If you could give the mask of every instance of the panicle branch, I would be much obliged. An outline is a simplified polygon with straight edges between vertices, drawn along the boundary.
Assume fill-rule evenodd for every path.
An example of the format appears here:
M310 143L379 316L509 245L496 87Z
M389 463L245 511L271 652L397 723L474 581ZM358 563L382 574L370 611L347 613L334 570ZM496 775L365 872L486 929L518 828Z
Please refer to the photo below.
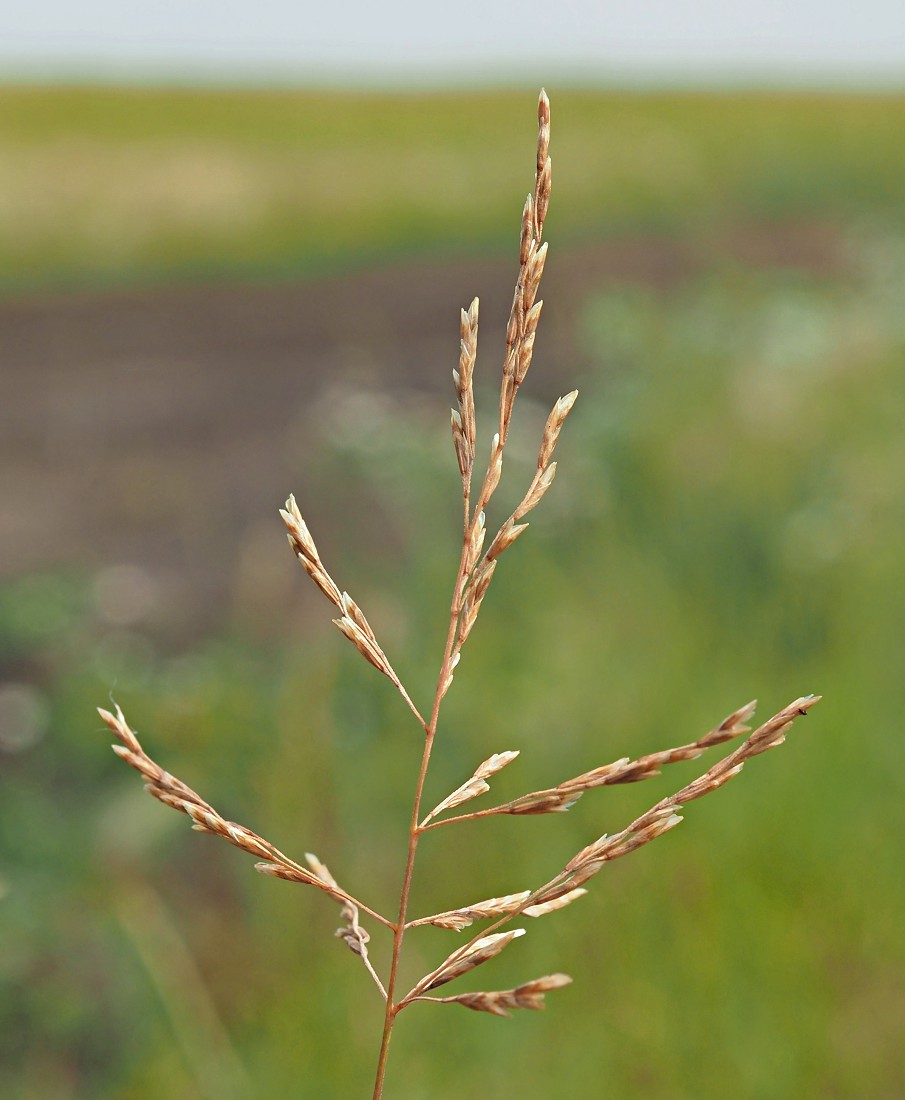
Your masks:
M452 808L481 795L490 789L486 780L504 768L519 755L518 751L509 750L493 755L481 763L470 778L438 804L424 819L419 827L423 829L431 819L448 809Z
M490 919L513 913L521 909L523 904L530 895L530 891L526 890L513 894L489 899L453 910L410 921L406 927L426 925L457 931L461 931L472 924L475 920Z
M513 929L508 932L486 935L472 941L451 954L440 966L420 980L412 990L399 1004L400 1009L420 994L447 983L459 977L498 955L503 950L515 939L525 934L525 929Z
M511 990L467 993L443 998L422 996L412 999L447 1004L456 1003L473 1010L487 1012L497 1016L509 1017L512 1010L542 1010L545 1006L545 993L566 986L572 982L572 978L565 974L557 973L529 981Z
M534 192L527 197L523 210L520 229L519 270L507 327L500 400L499 425L492 442L488 465L475 509L475 515L486 507L500 479L503 452L508 436L516 393L530 367L536 330L542 307L536 297L546 258L547 246L541 240L550 195L552 166L549 154L550 110L546 93L541 91L538 104L537 162ZM466 448L469 426L473 432L473 399L470 386L476 346L477 306L473 302L468 314L463 313L460 366L455 378L459 400L459 417L463 442L456 444L457 453ZM465 480L465 464L470 479L473 462L468 464L459 463Z
M529 815L567 811L586 791L597 787L633 783L657 776L663 766L682 761L697 759L707 749L749 732L751 727L745 724L753 716L756 704L754 700L730 714L715 727L692 743L646 755L634 760L624 757L562 782L554 787L529 793L503 804L480 811L434 822L432 828L478 817L500 814Z
M539 503L553 482L557 465L551 458L563 424L578 395L576 389L557 401L546 423L539 453L536 472L521 502L499 529L486 552L481 556L486 534L484 510L478 512L466 534L462 581L457 591L455 605L459 618L452 656L457 660L463 645L473 627L496 568L497 559L527 529L528 524L519 522ZM498 482L502 467L503 444L496 434L492 443L490 463L482 492L482 499L490 495Z
M324 879L289 858L273 845L252 831L224 818L185 783L168 773L147 755L133 730L128 725L121 710L117 705L115 714L98 707L100 717L121 743L113 746L113 751L146 779L145 790L159 801L185 814L192 820L194 829L217 836L265 862L256 864L256 870L269 875L315 886L344 905L349 904L368 913L387 927L394 927L391 922L341 889L332 878Z
M576 888L546 902L525 905L532 899L532 891L526 890L510 895L490 899L454 910L417 919L408 923L408 928L426 924L456 931L460 931L469 926L476 920L492 919L508 915L520 915L537 918L566 907L588 892L584 889Z
M503 386L501 390L499 436L503 443L507 440L515 396L529 369L533 352L534 337L543 303L535 301L546 258L546 245L541 243L552 183L552 163L549 153L550 127L550 106L546 94L542 90L538 104L537 162L534 193L527 198L523 212L520 240L520 269L508 322Z
M717 789L740 772L747 760L781 744L795 719L806 714L822 697L810 695L796 700L761 725L733 752L719 761L700 777L657 803L620 832L611 836L603 835L577 853L556 876L526 896L516 908L500 915L480 937L475 937L450 957L440 970L452 960L464 959L480 943L498 934L494 931L520 915L536 916L561 908L585 893L583 886L601 870L605 864L632 852L670 831L683 820L678 811L683 805ZM754 710L752 702L731 715L693 744L699 747L718 743L738 734L742 725ZM401 1004L407 1003L416 994L426 992L424 985L420 984ZM433 823L430 828L462 819L453 818ZM479 811L471 817L481 817Z
M716 790L740 773L748 760L783 743L786 733L796 718L805 715L820 700L820 696L811 695L797 699L761 725L734 751L714 764L708 771L673 794L661 800L620 832L612 836L603 836L584 848L567 863L561 876L536 896L536 900L543 902L562 896L564 892L581 885L597 874L604 864L636 850L672 829L682 820L679 811L684 805ZM706 737L717 738L722 734L729 735L724 723ZM754 704L750 704L735 714L744 716Z
M487 466L472 513L469 505L474 464L476 432L473 391L473 372L477 346L478 299L461 315L459 368L453 373L458 405L451 414L454 447L463 483L465 522L463 556L453 598L452 613L458 623L439 683L439 699L444 697L450 686L463 644L473 628L495 570L496 558L518 538L528 525L517 522L539 503L555 477L556 465L551 459L561 427L577 396L577 390L559 399L547 421L539 454L537 471L519 506L499 530L489 550L481 556L485 534L485 511L499 483L516 394L528 371L532 358L536 331L543 303L536 299L548 249L541 241L551 191L552 165L549 154L550 106L544 90L539 95L535 185L525 202L520 229L519 270L508 322L501 386L498 431L493 435Z
M322 563L315 544L303 519L294 495L289 495L285 509L280 509L280 514L286 526L289 543L307 573L322 592L340 612L340 617L332 620L345 637L349 639L365 659L393 683L423 728L425 722L391 665L364 614L348 593L340 591Z
M388 993L370 961L367 946L370 940L370 934L359 924L359 909L347 895L342 902L341 914L345 923L334 933L362 960L362 962L386 1002ZM326 865L312 853L306 853L306 860L318 880L337 891L338 885Z

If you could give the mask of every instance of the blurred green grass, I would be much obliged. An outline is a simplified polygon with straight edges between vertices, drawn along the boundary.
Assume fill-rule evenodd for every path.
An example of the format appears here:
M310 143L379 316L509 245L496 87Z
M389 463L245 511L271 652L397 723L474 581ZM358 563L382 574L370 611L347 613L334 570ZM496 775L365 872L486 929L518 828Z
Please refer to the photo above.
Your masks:
M428 1005L402 1018L391 1061L389 1096L576 1094L662 1100L893 1097L904 1094L905 894L898 839L904 831L901 640L905 621L903 463L905 243L901 236L901 98L557 95L556 140L557 185L562 235L641 229L684 234L766 220L826 220L849 244L844 272L756 271L724 261L663 291L632 284L590 288L579 335L591 364L560 446L560 475L530 531L504 559L448 700L429 796L441 797L490 752L519 747L523 756L493 784L502 799L610 760L693 738L754 695L762 718L806 691L826 696L781 750L751 764L729 788L691 807L678 831L603 873L587 899L538 923L468 988L501 988L559 968L577 977L542 1013L505 1021ZM257 829L291 854L315 850L351 888L391 909L418 739L391 689L332 633L253 635L226 621L222 634L175 655L138 631L111 631L98 616L90 575L22 577L0 591L0 653L7 678L37 685L22 701L23 729L53 731L45 742L5 741L0 978L0 1092L28 1099L368 1095L380 1007L355 960L332 937L337 915L321 897L254 875L248 857L190 832L183 820L152 803L111 755L89 714L112 690L156 757L231 817ZM21 270L36 283L173 277L188 270L299 270L323 248L340 264L422 248L495 248L512 221L511 189L522 190L525 133L508 133L511 97L413 99L190 93L7 92L3 140L40 158L81 132L116 185L80 198L69 214L71 234L51 247L50 215L22 236ZM402 560L368 554L385 536L344 507L334 516L335 571L366 609L419 702L435 675L453 562L457 480L443 419L400 401L400 420L355 437L323 433L324 460L304 487L326 513L352 487L405 534ZM642 787L590 793L564 817L493 822L429 836L415 890L419 912L523 888L554 872L577 848L691 778L686 765ZM140 130L139 177L157 150L226 148L273 183L291 161L285 212L262 200L258 222L191 233L163 225L165 204L116 255L91 235L106 202L128 204L121 157ZM304 219L296 204L306 155L351 175L334 211L312 185ZM500 493L514 497L545 410L531 404L529 376L519 438ZM413 939L412 978L460 941L435 931ZM443 179L416 201L396 189L423 168ZM665 147L677 150L677 172L657 171Z
M8 291L43 285L266 275L292 277L417 254L464 253L507 247L518 218L518 199L524 190L524 149L534 130L523 104L534 92L410 95L145 89L0 87L0 286ZM745 220L801 221L874 217L878 204L896 221L904 215L905 98L873 95L599 93L564 90L555 94L557 194L554 228L558 242L650 229L673 234L713 232Z

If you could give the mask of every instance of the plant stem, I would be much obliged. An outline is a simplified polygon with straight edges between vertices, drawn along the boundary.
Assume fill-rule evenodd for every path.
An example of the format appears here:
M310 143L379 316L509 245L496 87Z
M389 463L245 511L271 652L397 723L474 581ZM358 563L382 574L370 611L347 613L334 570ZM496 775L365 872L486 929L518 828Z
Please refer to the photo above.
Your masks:
M394 1003L394 997L399 963L406 926L406 919L418 842L422 831L419 827L421 803L438 721L444 686L448 677L461 613L462 591L466 578L466 564L470 533L468 523L469 505L466 491L465 508L465 520L466 532L451 604L449 629L430 719L426 727L426 737L413 802L409 831L409 842L397 920L395 927L391 965L386 990L387 998L384 1025L372 1099L379 1100L382 1096L390 1041L397 1013L403 1005Z
M415 795L409 835L408 851L400 899L399 913L395 930L390 971L387 987L387 997L384 1026L375 1082L374 1100L381 1100L390 1040L398 1008L394 1003L394 994L406 922L406 917L419 835L418 823L421 799L432 747L436 724L434 716L426 737Z

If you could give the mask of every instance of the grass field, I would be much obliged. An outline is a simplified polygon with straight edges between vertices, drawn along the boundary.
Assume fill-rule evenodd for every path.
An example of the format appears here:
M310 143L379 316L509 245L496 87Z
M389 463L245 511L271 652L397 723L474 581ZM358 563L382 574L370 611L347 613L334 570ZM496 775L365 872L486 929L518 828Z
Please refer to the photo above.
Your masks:
M248 276L294 277L436 251L468 255L505 246L517 225L519 195L525 189L522 152L533 131L521 105L532 93L403 96L306 93L0 88L0 285L13 290L37 285ZM602 94L563 91L555 94L556 186L560 199L552 228L561 241L623 233L717 234L740 221L871 220L881 211L899 222L905 212L904 98L889 96L746 94Z
M905 388L905 97L554 93L554 109L552 247L588 238L689 238L701 257L722 236L815 227L833 239L838 262L823 269L747 265L722 253L666 287L636 282L582 287L580 400L563 436L557 481L531 529L503 561L449 699L430 790L439 799L491 751L523 750L493 789L507 798L619 757L691 740L755 695L762 718L809 691L826 697L778 751L756 761L727 789L690 808L681 828L600 876L587 899L542 921L467 988L502 988L561 969L577 979L540 1013L502 1021L439 1005L411 1011L393 1042L388 1097L571 1095L629 1100L891 1100L905 1094L904 738ZM0 589L0 676L20 687L21 738L0 735L4 788L0 830L0 1093L25 1100L369 1096L382 1007L356 962L332 936L338 915L319 895L253 874L249 860L152 803L107 748L91 710L114 692L154 755L219 808L295 855L311 849L380 908L392 906L419 744L393 690L327 629L326 603L252 629L226 607L219 632L175 653L142 627L114 631L102 620L94 575L65 566L13 580ZM391 97L316 94L4 89L0 94L0 279L10 292L207 278L293 278L422 256L509 250L531 167L533 93ZM454 565L457 479L445 411L400 394L354 434L313 426L321 458L295 485L323 519L315 535L332 569L365 609L419 702L432 690ZM414 904L421 912L530 887L580 848L692 777L687 765L647 785L588 793L567 816L496 821L433 834ZM484 348L478 359L486 430L500 349ZM437 931L416 943L427 969L458 942ZM528 398L519 430L532 442L546 412ZM511 494L533 460L526 443L503 484ZM543 328L526 392L543 389Z

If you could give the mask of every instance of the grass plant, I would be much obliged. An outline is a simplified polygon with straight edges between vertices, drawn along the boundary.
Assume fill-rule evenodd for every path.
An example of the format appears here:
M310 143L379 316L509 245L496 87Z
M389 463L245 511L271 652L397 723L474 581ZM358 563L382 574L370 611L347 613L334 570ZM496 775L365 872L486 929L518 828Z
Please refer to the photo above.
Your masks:
M373 1092L375 1100L383 1096L391 1038L402 1011L423 1002L459 1006L502 1017L517 1009L541 1009L547 993L571 983L569 975L552 973L524 981L512 988L479 990L439 996L435 992L495 958L526 931L510 924L520 917L532 920L560 911L587 893L587 884L608 864L672 830L682 820L681 809L736 777L750 759L782 744L791 725L820 699L813 695L799 697L752 731L755 702L746 703L702 735L680 746L595 766L572 777L482 809L460 809L490 791L490 780L519 756L518 750L493 751L460 785L425 813L425 785L439 732L442 706L501 558L527 528L525 520L550 489L556 473L555 448L578 391L557 399L542 430L535 471L519 502L488 540L487 516L501 478L516 399L531 364L542 303L537 297L547 255L544 226L551 193L550 108L544 92L539 97L535 182L522 211L518 274L506 334L498 414L486 467L479 463L473 379L477 353L479 308L477 298L461 314L460 362L453 374L457 402L451 417L453 445L462 485L462 533L443 654L429 707L419 710L359 605L335 582L322 559L293 495L281 512L292 551L314 583L336 610L335 624L365 660L392 683L419 728L421 760L413 795L406 850L400 853L401 880L396 911L390 915L341 884L318 857L308 852L304 862L289 857L254 831L227 819L184 782L167 772L147 754L119 708L99 714L118 740L113 750L144 777L150 795L188 816L196 830L218 836L253 856L260 873L318 889L340 906L342 924L336 933L363 965L385 1007ZM442 912L411 915L412 885L421 844L428 833L499 815L530 816L565 813L586 793L600 787L638 782L659 775L665 765L697 759L710 749L740 738L739 746L615 832L591 840L542 883L511 894L467 902ZM407 934L419 926L460 932L477 924L481 928L405 988L401 971ZM390 963L382 974L370 959L370 925L391 937Z

